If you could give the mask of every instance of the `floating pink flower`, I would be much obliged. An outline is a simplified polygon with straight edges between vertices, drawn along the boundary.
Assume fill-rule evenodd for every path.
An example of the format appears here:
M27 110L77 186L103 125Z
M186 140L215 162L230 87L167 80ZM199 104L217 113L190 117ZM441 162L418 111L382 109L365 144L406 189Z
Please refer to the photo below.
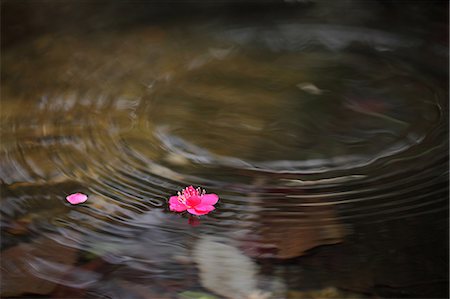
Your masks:
M82 203L88 200L88 196L82 193L73 193L75 194L71 194L66 197L66 200L70 203L74 205Z
M207 214L215 209L214 206L217 202L219 198L216 194L206 194L205 190L199 188L195 189L192 185L182 190L182 192L178 192L178 196L171 196L169 200L169 206L171 211L182 212L186 210L190 213L194 215L203 215Z

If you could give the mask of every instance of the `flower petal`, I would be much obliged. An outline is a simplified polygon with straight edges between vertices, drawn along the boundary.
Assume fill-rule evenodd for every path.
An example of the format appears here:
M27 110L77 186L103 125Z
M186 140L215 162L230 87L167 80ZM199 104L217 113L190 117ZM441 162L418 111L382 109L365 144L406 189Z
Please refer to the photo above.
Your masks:
M203 215L207 214L216 208L212 207L214 206L208 205L204 205L206 206L196 206L195 208L189 209L188 210L189 213L196 215Z
M180 204L170 204L169 208L170 208L171 211L180 212L182 212L186 210L188 208L184 205Z
M88 198L88 196L82 193L75 193L67 196L66 199L69 203L74 204L72 205L79 204L85 202Z
M205 211L209 212L215 210L215 207L211 205L199 205L194 208L194 209L198 211L198 212L201 211Z
M171 196L169 199L169 203L172 204L179 204L180 202L178 200L178 196Z
M169 200L169 207L171 211L182 212L186 210L187 208L186 206L178 201L178 197L176 196L171 196Z
M202 199L201 204L202 205L215 205L219 199L218 195L214 194L207 194L203 195L201 199Z
M195 196L193 196L186 198L186 205L192 207L194 207L201 203L201 201L202 201L200 197L193 195Z
M193 208L189 208L191 209L187 209L188 212L194 215L204 215L208 213L209 212L198 212Z

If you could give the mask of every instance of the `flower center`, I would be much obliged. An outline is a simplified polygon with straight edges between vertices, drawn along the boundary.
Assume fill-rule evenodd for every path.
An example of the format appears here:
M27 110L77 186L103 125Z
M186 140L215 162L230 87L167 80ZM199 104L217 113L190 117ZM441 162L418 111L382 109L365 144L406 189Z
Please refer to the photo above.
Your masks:
M189 186L181 191L182 192L178 192L178 200L181 204L185 205L188 209L193 207L197 205L201 202L201 197L206 193L204 189L198 188L195 189L193 186Z

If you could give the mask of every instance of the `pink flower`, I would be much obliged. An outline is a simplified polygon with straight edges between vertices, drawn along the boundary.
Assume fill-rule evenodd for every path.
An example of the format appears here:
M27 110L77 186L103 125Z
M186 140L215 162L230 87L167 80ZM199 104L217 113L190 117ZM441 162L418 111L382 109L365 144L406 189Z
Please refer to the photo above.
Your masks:
M75 194L71 194L68 196L66 198L67 201L74 205L77 204L79 204L85 202L88 198L88 196L82 193L73 193Z
M171 211L182 212L186 210L190 213L194 215L203 215L207 214L215 209L213 205L216 204L219 198L216 194L206 194L205 191L199 188L195 189L192 185L182 190L182 192L178 192L178 196L171 196L169 200L169 206Z

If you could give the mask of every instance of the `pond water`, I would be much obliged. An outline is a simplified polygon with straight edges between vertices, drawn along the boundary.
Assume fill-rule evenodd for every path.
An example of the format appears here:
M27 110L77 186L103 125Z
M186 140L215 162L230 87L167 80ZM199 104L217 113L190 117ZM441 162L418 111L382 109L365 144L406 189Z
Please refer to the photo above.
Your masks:
M132 4L125 11L140 22L100 25L91 30L91 18L78 31L67 27L33 34L4 48L1 59L1 218L2 296L25 298L328 298L448 297L448 46L438 35L429 35L427 24L434 24L431 18L418 19L417 24L391 27L411 20L394 21L383 14L382 6L354 6L347 17L341 14L347 7L326 2L316 6L305 3L290 6L289 18L274 10L274 18L267 21L271 9L241 18L229 12L221 18L208 17L172 18L163 22L145 22ZM169 211L167 199L186 186L199 186L221 197L214 212L198 218ZM90 197L84 204L72 206L64 198L73 192L83 192Z

